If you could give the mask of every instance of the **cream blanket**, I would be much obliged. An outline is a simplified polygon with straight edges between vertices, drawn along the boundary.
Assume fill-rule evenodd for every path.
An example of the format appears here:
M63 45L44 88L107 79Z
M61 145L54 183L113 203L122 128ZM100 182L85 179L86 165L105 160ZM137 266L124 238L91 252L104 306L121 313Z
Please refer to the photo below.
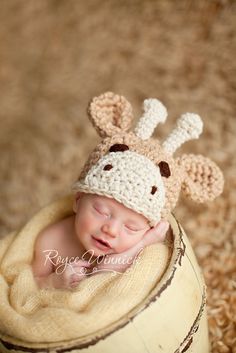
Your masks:
M27 342L37 343L44 342L60 342L78 338L108 326L126 314L143 300L155 286L165 271L168 260L168 248L163 244L156 244L146 248L140 256L139 263L131 266L127 272L121 275L108 272L104 272L91 276L86 277L77 288L72 290L38 289L32 273L31 264L33 257L35 239L40 231L48 225L72 214L72 198L70 196L46 207L33 217L19 232L14 232L0 241L0 336L5 337L9 336Z

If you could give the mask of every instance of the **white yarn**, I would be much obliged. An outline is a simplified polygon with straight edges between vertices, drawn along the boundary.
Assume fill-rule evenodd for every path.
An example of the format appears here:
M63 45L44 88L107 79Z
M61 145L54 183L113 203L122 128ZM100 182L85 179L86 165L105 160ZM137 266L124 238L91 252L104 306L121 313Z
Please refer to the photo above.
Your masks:
M160 101L156 99L151 98L149 99L144 100L143 105L144 113L143 115L138 122L136 127L134 131L137 136L143 140L150 138L154 130L158 123L163 123L166 121L167 115L167 111L165 107Z
M176 150L179 147L185 142L192 139L197 139L202 132L203 128L203 124L202 120L199 115L191 113L185 113L179 118L177 122L177 126L171 133L167 138L162 145L165 151L171 154L173 154Z
M157 224L161 218L161 212L165 203L165 190L159 168L150 160L144 156L132 151L127 151L123 152L111 152L100 159L90 170L87 174L84 180L78 181L74 184L72 190L75 191L83 191L111 197L122 203L127 207L143 215L149 220L151 226ZM108 170L103 170L106 165L112 166L112 168ZM151 193L153 187L157 188L154 194Z

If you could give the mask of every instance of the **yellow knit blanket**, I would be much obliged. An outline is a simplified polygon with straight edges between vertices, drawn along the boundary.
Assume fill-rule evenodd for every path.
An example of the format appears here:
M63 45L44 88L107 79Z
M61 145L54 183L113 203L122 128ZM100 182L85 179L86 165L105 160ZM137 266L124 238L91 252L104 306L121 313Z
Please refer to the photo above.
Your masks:
M31 265L36 237L44 227L72 214L72 198L69 196L46 207L34 216L19 232L15 232L0 240L0 337L12 337L27 342L37 343L44 342L60 342L78 338L108 326L125 315L145 298L164 274L168 260L168 248L163 244L156 244L146 248L140 256L139 263L131 266L127 272L121 275L117 273L105 272L86 277L77 288L72 290L38 289L32 273Z

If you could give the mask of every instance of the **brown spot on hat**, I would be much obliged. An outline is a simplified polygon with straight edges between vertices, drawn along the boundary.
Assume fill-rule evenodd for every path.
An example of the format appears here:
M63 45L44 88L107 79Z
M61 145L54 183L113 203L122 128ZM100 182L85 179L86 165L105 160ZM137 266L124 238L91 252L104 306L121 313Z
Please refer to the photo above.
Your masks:
M156 186L152 186L151 194L154 195L156 193L157 189L157 187Z
M130 149L129 148L126 144L115 144L111 146L109 150L109 152L123 152Z
M169 164L167 162L163 161L161 161L158 165L160 169L160 172L161 176L166 177L166 178L170 177L171 173L170 171Z
M103 169L103 170L108 171L112 169L114 167L110 164L109 164L105 165L105 167Z

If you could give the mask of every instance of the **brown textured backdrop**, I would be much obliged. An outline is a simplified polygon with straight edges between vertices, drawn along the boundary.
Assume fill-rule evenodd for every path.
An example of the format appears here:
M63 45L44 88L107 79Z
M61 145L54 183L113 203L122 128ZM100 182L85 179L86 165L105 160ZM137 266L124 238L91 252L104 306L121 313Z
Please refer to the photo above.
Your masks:
M235 147L236 125L235 109L236 87L236 26L236 5L234 1L223 0L201 1L167 1L139 0L133 1L77 0L2 0L0 4L0 152L0 230L2 235L21 226L41 207L68 192L71 184L76 178L88 152L94 147L98 139L86 116L87 102L94 96L108 90L125 95L132 104L136 116L140 116L142 100L147 97L157 97L167 106L169 113L168 122L155 133L162 138L173 128L175 120L182 112L191 111L199 113L205 122L204 132L200 140L186 144L181 151L206 154L222 167L226 180L224 194L213 203L201 207L182 199L176 211L177 216L187 231L204 272L208 288L208 309L212 352L236 352L236 282L235 255L236 241L234 232L236 204L236 152Z

